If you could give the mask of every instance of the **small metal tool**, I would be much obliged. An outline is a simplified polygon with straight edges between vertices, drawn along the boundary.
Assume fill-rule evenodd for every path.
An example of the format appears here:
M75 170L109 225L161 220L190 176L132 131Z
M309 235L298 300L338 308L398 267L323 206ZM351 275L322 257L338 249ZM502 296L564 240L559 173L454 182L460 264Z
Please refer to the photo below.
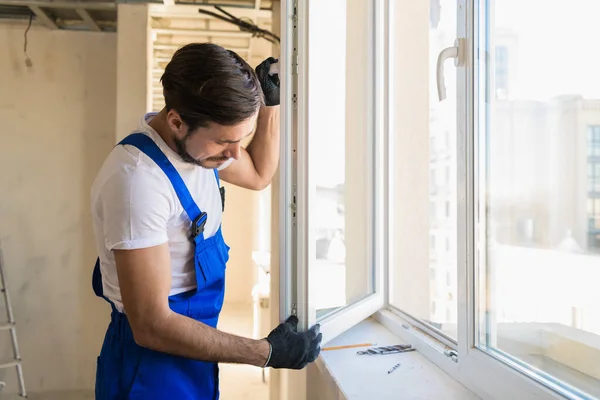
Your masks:
M388 371L387 373L390 374L394 371L399 367L400 367L401 364L399 363L397 364Z
M416 350L410 345L399 344L401 345L384 346L372 348L362 351L357 352L358 355L380 355L393 354L407 352Z

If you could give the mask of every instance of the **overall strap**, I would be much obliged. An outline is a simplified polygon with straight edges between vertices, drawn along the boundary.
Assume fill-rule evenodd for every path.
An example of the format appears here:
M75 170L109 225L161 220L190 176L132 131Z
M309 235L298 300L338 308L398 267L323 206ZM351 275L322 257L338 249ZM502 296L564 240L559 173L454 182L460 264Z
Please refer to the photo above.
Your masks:
M225 208L225 188L220 185L219 173L217 169L215 168L213 169L215 176L220 195L222 208L221 211L224 212Z
M176 169L154 141L148 135L141 133L133 133L123 139L119 144L122 145L131 145L136 147L154 161L163 171L171 183L178 197L183 208L192 222L192 229L191 238L195 241L200 241L204 239L204 229L207 219L207 213L201 211L193 199L188 189L180 175Z
M165 155L150 137L142 133L134 133L124 138L118 145L131 145L137 148L151 158L163 171L171 183L185 211L192 222L192 229L191 238L197 244L204 240L204 229L207 219L207 214L201 211L193 199L183 180L175 168ZM114 303L104 295L103 290L102 276L100 268L100 259L97 257L92 276L92 286L95 294L99 297L103 298L110 304L113 311L117 311ZM214 169L217 185L220 189L220 183L217 169Z
M100 260L101 259L97 258L94 268L92 278L92 287L94 292L96 296L100 297L107 301L110 305L113 312L117 312L116 306L108 297L104 296L103 289L102 275L100 268Z

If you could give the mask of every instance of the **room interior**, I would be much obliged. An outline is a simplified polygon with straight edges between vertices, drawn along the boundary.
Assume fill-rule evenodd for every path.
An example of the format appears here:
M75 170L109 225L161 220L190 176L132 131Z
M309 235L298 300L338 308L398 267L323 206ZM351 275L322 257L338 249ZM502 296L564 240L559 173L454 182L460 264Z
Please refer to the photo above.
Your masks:
M587 50L597 45L594 15L600 14L600 5L593 0L573 0L568 16L561 6L526 0L478 2L474 0L337 0L319 1L275 0L95 1L0 0L0 168L0 244L28 399L92 399L96 362L111 309L91 291L91 272L96 257L90 219L89 188L106 154L135 127L143 114L164 107L160 77L175 50L189 42L213 42L237 52L253 66L270 56L280 59L282 84L281 160L278 172L268 188L256 193L227 184L227 206L222 227L231 249L224 308L218 329L260 339L290 314L298 314L302 330L318 322L325 339L320 358L301 372L225 364L219 368L222 400L437 399L600 399L600 296L594 285L600 277L597 261L600 245L600 82L595 78L600 64ZM13 367L0 369L0 398L22 398L18 375ZM282 38L278 44L200 10L223 15L219 9ZM413 351L383 355L358 355L358 350L408 343ZM14 357L9 328L0 332L0 363ZM558 24L570 27L563 35L555 29Z

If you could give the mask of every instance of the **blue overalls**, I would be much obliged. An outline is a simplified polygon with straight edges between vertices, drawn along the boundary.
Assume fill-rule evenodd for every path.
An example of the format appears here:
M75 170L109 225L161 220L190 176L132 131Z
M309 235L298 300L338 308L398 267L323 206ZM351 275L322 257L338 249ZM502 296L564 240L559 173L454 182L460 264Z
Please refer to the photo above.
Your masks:
M111 319L97 363L96 384L96 400L155 399L200 400L215 400L219 398L217 363L199 361L167 354L140 347L134 341L131 329L126 316L118 311L110 300L103 295L102 278L98 259L93 272L93 288L96 295L102 297L110 303L112 308ZM175 312L189 317L215 328L224 298L225 270L229 255L229 247L224 241L220 227L214 236L205 240L203 232L208 215L198 208L178 172L152 139L141 133L134 133L122 140L119 145L133 145L150 157L167 175L183 207L192 223L190 240L195 241L195 265L197 289L186 293L170 296L169 301L170 308ZM220 189L218 173L215 168L216 190Z

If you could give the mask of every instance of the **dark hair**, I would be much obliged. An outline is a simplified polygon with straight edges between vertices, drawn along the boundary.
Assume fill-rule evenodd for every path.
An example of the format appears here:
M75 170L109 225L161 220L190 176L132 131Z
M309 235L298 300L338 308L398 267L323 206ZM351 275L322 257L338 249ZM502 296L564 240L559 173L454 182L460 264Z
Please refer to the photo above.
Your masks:
M237 124L253 116L264 102L264 96L257 76L253 68L234 52L217 45L209 43L191 43L177 50L166 67L161 79L166 109L177 111L191 131L199 127L205 127L211 122L229 126Z

